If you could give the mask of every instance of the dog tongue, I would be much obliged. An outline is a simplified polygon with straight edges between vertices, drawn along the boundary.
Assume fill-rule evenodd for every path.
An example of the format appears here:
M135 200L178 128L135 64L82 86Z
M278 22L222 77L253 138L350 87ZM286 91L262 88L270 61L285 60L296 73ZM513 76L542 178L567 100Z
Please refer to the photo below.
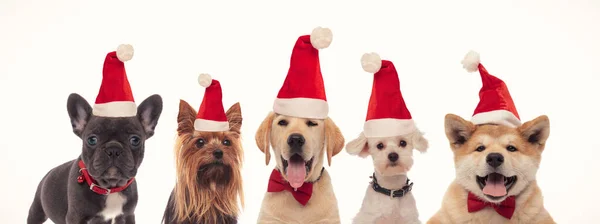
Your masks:
M294 162L290 161L289 165L286 171L287 178L290 184L293 188L299 188L303 185L306 174L305 162Z
M485 187L483 189L483 193L492 196L496 197L500 197L506 195L507 191L503 181L504 177L502 175L498 175L490 174L487 179Z

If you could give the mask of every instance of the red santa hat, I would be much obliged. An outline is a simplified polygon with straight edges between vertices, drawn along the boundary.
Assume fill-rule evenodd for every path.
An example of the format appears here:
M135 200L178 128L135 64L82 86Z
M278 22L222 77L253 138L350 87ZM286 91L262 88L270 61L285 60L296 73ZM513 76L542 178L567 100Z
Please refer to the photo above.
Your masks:
M402 96L398 75L396 70L392 62L387 60L382 60L378 54L374 53L367 53L362 56L361 60L361 64L364 70L370 73L374 73L372 91L370 98L366 119L363 131L365 137L390 137L403 135L411 133L417 130L413 120Z
M219 81L214 79L208 74L199 74L198 81L201 86L206 88L205 93L194 124L194 128L198 131L211 132L230 131L229 125L222 102L222 89Z
M280 90L274 103L273 110L276 113L289 116L317 119L325 119L328 115L328 105L322 76L320 68L319 55L319 49L323 49L328 47L332 40L332 33L330 29L318 27L309 35L300 36L296 42L291 57L289 70L286 78Z
M129 117L136 116L137 111L137 107L135 103L130 85L128 81L125 69L124 62L130 60L133 56L134 51L132 46L127 44L118 45L117 51L110 52L106 55L103 68L103 74L101 86L94 105L93 108L93 115L103 117Z
M517 111L507 86L502 80L490 74L480 62L480 57L478 53L470 50L466 55L462 62L464 68L469 72L479 71L482 81L482 87L479 92L480 101L475 110L471 120L475 124L492 124L505 125L511 127L517 127L521 125L521 122Z

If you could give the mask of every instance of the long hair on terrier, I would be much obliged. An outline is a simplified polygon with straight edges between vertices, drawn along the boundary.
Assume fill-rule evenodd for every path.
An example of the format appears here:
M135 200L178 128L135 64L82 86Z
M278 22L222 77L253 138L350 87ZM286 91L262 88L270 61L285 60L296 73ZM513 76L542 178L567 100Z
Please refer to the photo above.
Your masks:
M185 100L180 100L178 119L178 134L174 150L175 154L177 177L177 183L172 193L163 219L168 223L237 223L237 218L240 211L237 198L243 207L244 200L241 171L243 159L243 152L240 132L242 121L241 109L239 103L234 104L225 112L229 126L229 131L199 131L195 129L196 112Z

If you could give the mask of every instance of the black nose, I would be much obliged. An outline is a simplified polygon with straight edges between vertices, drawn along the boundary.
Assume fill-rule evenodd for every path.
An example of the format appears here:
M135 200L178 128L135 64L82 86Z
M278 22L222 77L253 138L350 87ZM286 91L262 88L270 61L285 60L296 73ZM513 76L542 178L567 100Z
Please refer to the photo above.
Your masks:
M219 149L218 149L213 152L213 156L217 159L221 159L223 156L223 151Z
M116 158L120 156L122 153L122 149L120 148L114 147L109 148L105 149L105 153L110 157L112 158Z
M300 134L291 134L288 138L287 142L290 147L295 148L301 147L303 146L305 142L305 138Z
M399 156L397 153L393 152L393 153L388 154L388 159L392 162L394 162L398 160Z
M486 160L486 161L491 167L496 168L500 166L504 161L504 158L502 154L498 153L491 153L487 155Z

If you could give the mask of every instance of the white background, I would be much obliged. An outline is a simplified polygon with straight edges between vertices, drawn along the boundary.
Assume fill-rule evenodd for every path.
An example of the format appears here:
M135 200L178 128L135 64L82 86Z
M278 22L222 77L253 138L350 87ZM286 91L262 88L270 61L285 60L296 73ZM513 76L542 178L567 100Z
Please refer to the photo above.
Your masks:
M164 98L164 108L155 136L147 141L146 156L137 176L140 198L136 211L137 223L159 223L175 180L173 150L178 102L180 98L199 108L204 91L196 82L198 73L207 72L222 82L225 109L237 101L241 102L244 120L243 129L245 160L243 171L246 208L239 219L240 223L255 223L274 161L265 167L263 155L254 144L254 133L269 111L287 72L292 48L298 36L308 34L317 26L331 27L334 37L331 46L320 53L331 116L349 142L361 132L371 88L372 76L361 69L360 60L362 53L374 51L394 62L399 73L402 91L413 117L430 142L429 153L415 155L415 165L408 176L415 182L414 191L422 221L426 221L439 208L443 194L454 176L453 159L443 129L443 116L451 112L468 119L477 104L481 83L477 73L466 73L459 62L470 49L478 51L486 68L507 83L522 119L527 121L545 113L551 119L551 133L537 177L544 195L545 205L558 223L593 223L598 221L598 179L600 148L598 141L598 98L600 94L600 1L594 1L409 1L370 1L360 4L347 1L241 1L234 3L207 1L129 1L1 0L0 5L0 164L0 223L24 223L38 182L48 170L79 155L82 141L72 133L66 109L67 95L76 91L93 104L99 87L104 56L122 43L133 44L136 55L125 65L137 103L156 92ZM343 223L349 223L359 208L372 171L372 160L353 157L342 151L327 169L331 174Z

